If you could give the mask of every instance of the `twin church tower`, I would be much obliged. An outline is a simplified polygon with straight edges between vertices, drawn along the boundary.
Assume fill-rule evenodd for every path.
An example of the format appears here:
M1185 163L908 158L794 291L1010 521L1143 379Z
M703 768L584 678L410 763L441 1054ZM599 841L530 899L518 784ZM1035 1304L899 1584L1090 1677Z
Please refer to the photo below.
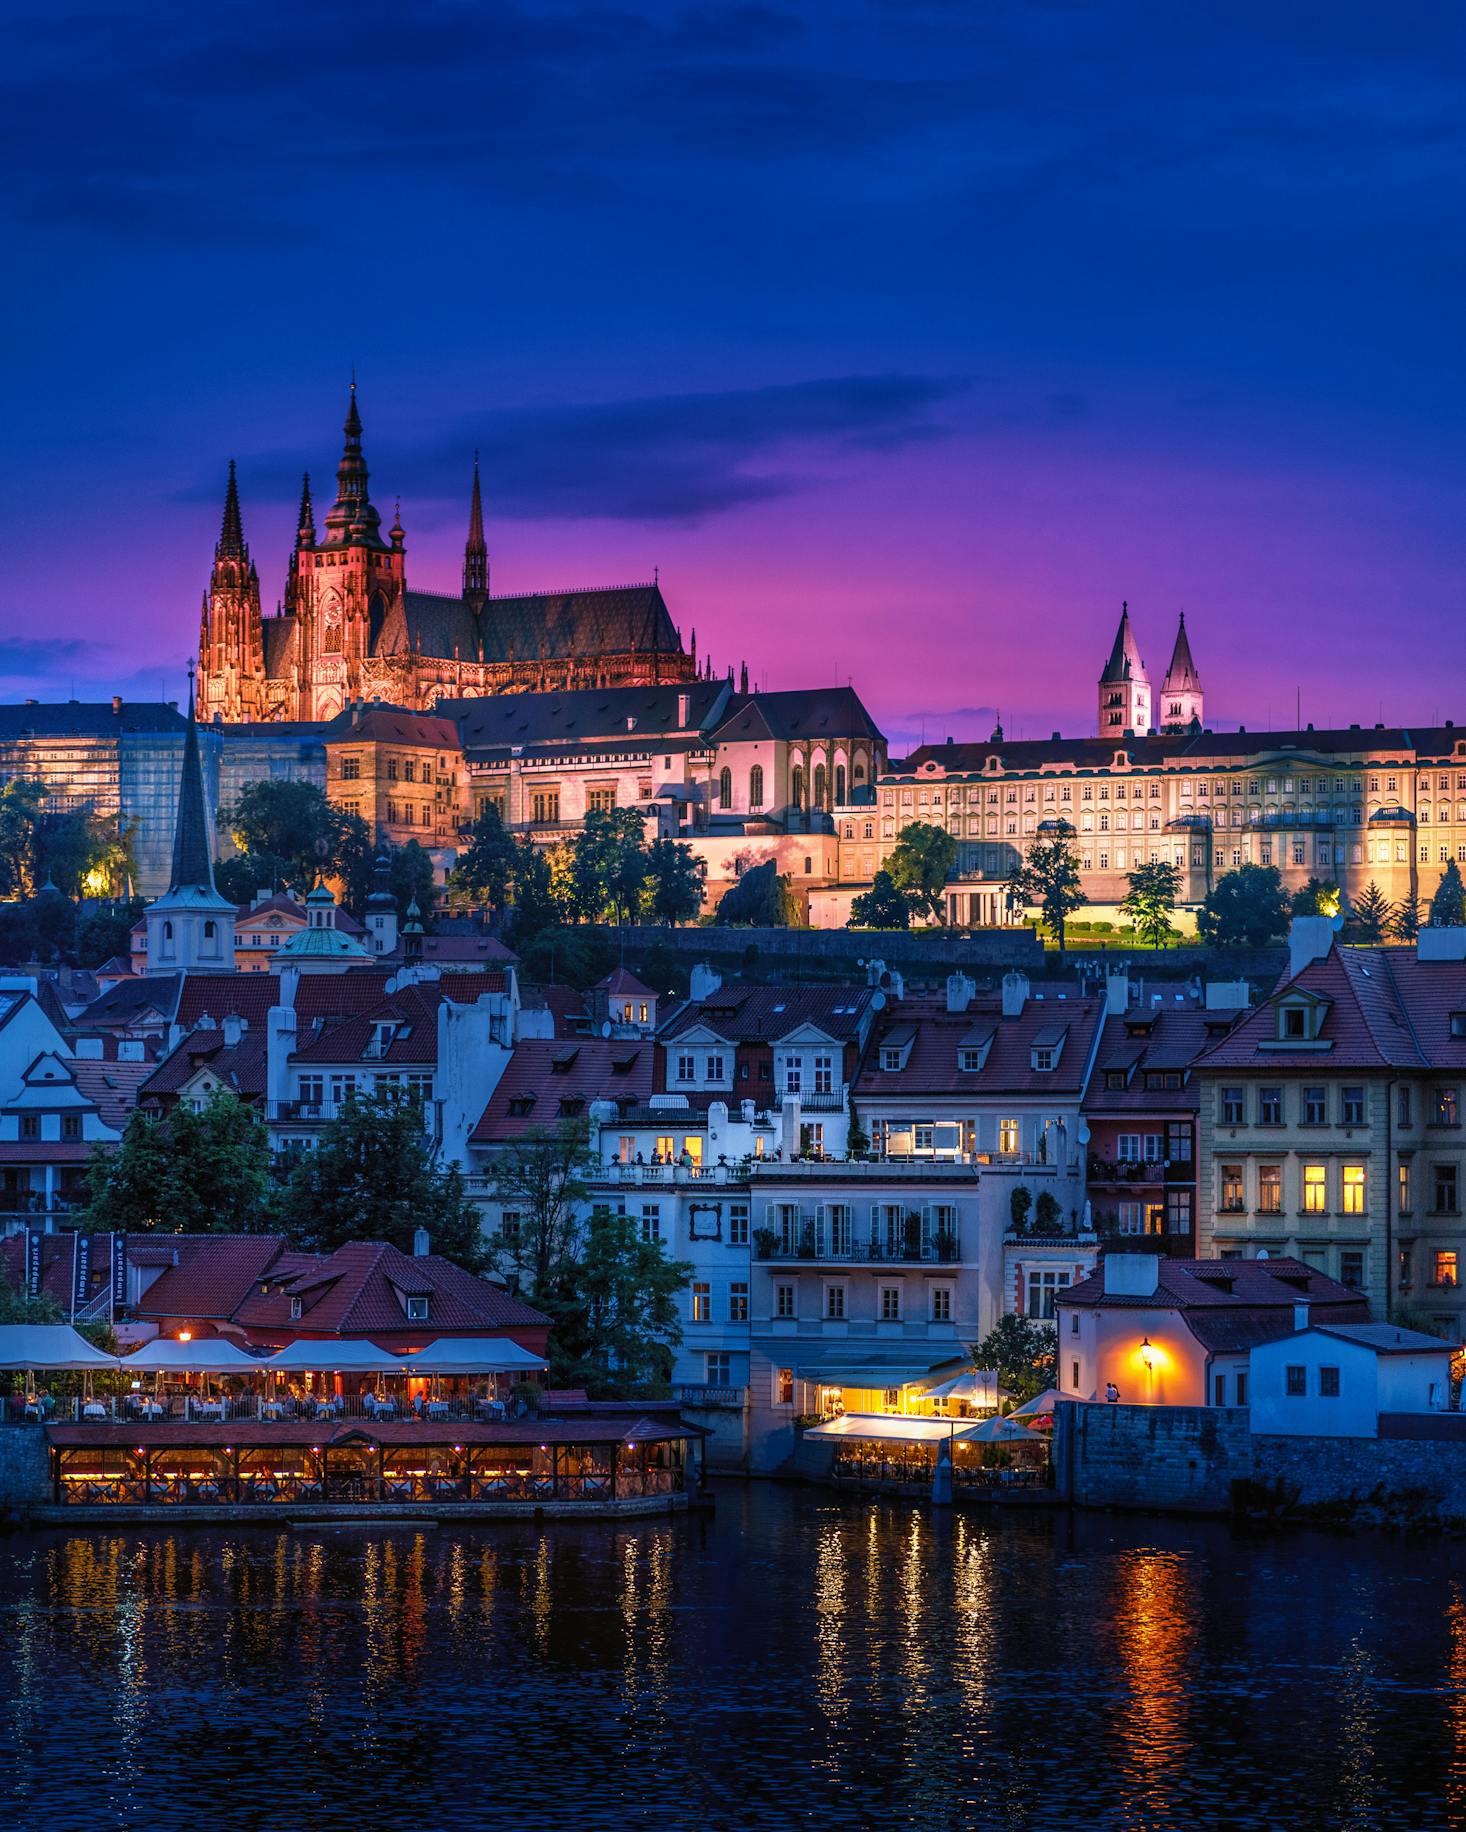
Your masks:
M407 583L405 534L399 510L386 534L370 495L356 387L353 381L333 502L318 534L309 475L304 482L282 598L275 616L262 617L258 574L245 539L238 484L231 462L221 532L202 609L199 650L198 716L228 722L330 720L351 701L373 698L426 711L441 698L530 690L630 686L697 679L696 636L686 653L657 583L513 596L493 596L477 459L474 465L460 592L449 594L414 591Z
M1183 611L1169 667L1161 688L1159 706L1153 704L1152 689L1128 615L1128 602L1122 606L1122 615L1110 655L1098 682L1097 736L1143 735L1153 730L1176 732L1202 727L1204 705L1202 688L1192 656Z

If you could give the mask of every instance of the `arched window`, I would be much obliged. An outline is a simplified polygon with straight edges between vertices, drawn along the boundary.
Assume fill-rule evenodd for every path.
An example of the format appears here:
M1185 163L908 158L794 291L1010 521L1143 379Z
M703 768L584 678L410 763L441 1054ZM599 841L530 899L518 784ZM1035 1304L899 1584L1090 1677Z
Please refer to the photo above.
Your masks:
M755 765L750 769L749 782L749 803L750 809L757 809L762 807L764 799L763 771L761 766Z
M826 766L822 763L814 765L813 780L813 806L822 809L826 806L826 797L827 775Z
M163 925L163 938L165 942L171 943L174 938L172 921L166 921Z
M805 773L802 766L796 766L791 773L791 800L794 808L802 808L805 804Z
M836 805L845 805L847 798L846 771L844 764L835 766L835 799Z
M726 811L732 808L733 797L731 769L726 767L721 770L719 778L718 803L720 809Z
M858 784L864 781L866 773L865 766L862 761L857 760L854 765L853 770L853 781Z

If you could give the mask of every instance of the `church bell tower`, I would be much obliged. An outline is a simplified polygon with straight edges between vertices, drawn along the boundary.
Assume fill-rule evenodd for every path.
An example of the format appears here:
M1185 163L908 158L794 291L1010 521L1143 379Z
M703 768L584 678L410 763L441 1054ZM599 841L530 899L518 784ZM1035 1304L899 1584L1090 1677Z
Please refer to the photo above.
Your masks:
M265 664L258 575L243 534L235 466L231 459L220 538L216 545L210 584L203 602L199 643L198 712L203 720L249 721L265 716Z

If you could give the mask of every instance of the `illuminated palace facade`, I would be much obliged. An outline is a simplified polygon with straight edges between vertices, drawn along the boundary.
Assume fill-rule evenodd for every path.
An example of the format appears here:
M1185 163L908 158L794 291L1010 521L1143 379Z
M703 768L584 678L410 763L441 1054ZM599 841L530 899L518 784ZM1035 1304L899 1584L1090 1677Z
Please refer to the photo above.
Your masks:
M385 536L370 496L354 382L334 502L318 535L309 478L305 480L282 602L275 616L262 617L258 572L246 543L237 485L231 463L222 528L201 615L198 688L199 719L234 722L330 720L352 701L376 700L427 711L440 699L539 689L596 688L686 681L697 677L696 642L685 652L657 583L520 596L493 596L477 463L474 468L461 591L447 594L409 590L400 511Z
M1219 876L1246 863L1278 867L1290 893L1314 878L1336 881L1351 900L1373 882L1390 902L1431 897L1449 860L1466 865L1466 727L1390 728L1380 726L1327 730L1213 732L1202 727L1203 694L1183 624L1158 704L1163 730L1135 729L1127 720L1150 708L1150 688L1126 614L1100 681L1096 738L1013 742L998 729L988 742L925 745L883 771L871 807L838 811L841 885L867 883L912 821L944 825L960 843L948 895L948 920L965 924L998 924L1022 919L1007 907L1007 874L1034 842L1069 829L1089 903L1099 914L1126 896L1128 873L1144 862L1164 860L1182 868L1182 905L1198 906Z

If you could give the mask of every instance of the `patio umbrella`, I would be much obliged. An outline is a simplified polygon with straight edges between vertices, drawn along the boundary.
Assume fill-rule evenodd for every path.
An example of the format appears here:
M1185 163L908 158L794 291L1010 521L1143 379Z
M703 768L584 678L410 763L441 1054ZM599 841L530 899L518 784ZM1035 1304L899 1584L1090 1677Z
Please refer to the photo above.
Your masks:
M1008 1416L1019 1419L1026 1418L1035 1420L1042 1416L1051 1416L1054 1410L1055 1403L1061 1396L1057 1389L1049 1388L1013 1410Z
M1009 1417L995 1417L965 1430L962 1435L965 1442L990 1444L1007 1443L1043 1443L1041 1436L1025 1425Z
M96 1348L68 1324L16 1324L0 1326L0 1370L61 1371L105 1368L116 1371L118 1359Z
M510 1372L546 1368L546 1361L510 1339L486 1338L439 1338L420 1351L407 1356L403 1364L404 1370L415 1375L429 1373L440 1375Z
M344 1338L324 1341L298 1340L288 1345L266 1363L256 1364L277 1371L358 1372L408 1372L404 1359L364 1339Z
M123 1359L121 1366L124 1372L150 1370L157 1371L201 1373L260 1373L267 1364L243 1351L235 1343L223 1338L203 1338L186 1342L167 1338L158 1338Z
M996 1407L998 1399L998 1376L995 1371L969 1370L933 1387L917 1393L913 1397L920 1399L958 1399L972 1404Z

